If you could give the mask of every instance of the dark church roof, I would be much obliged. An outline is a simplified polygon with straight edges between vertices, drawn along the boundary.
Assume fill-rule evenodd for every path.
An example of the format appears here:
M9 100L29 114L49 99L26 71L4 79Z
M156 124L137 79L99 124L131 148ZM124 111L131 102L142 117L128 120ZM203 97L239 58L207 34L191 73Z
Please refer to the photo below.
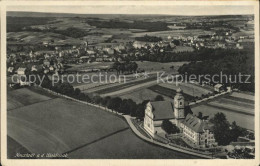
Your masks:
M183 124L194 131L198 133L203 133L205 129L206 130L210 130L211 132L211 126L208 121L205 121L200 119L194 115L190 114L188 114L183 122Z
M161 120L168 119L172 119L176 118L174 116L174 107L173 103L172 103L168 101L158 101L154 102L150 102L152 106L153 110L152 109L154 116L153 120Z

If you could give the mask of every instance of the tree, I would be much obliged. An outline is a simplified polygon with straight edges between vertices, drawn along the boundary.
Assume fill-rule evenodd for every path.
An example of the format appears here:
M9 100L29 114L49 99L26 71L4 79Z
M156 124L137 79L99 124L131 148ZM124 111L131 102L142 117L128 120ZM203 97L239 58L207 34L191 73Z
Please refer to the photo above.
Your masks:
M97 104L103 103L102 102L102 98L99 96L94 96L93 98L93 102Z
M219 145L228 145L231 141L229 134L230 136L230 128L229 130L230 125L226 118L226 116L222 113L217 113L210 121L214 124L213 129L214 136Z
M180 45L180 41L178 40L173 40L172 43L173 43L177 46L179 46Z
M137 116L136 115L137 104L131 99L127 99L127 108L128 106L127 113L130 114L133 118L133 116Z
M79 96L81 92L82 91L78 88L77 87L74 91L74 93L75 97L79 97Z
M168 120L163 120L162 125L161 126L164 131L169 134L170 134L173 127L173 124Z
M157 95L154 100L157 101L164 101L164 97L160 95Z
M198 118L201 119L203 118L203 116L202 112L199 112L198 114Z
M181 132L180 131L178 127L168 120L163 120L162 125L161 126L164 131L168 134L173 134Z
M128 112L128 110L127 99L123 99L120 106L118 110L118 112L125 114L129 113Z
M101 101L101 105L106 106L107 106L108 103L111 98L112 97L108 96L106 97Z
M113 110L118 111L120 106L122 102L122 99L118 97L114 97L116 98L112 98L112 99L108 101L107 106L108 108Z

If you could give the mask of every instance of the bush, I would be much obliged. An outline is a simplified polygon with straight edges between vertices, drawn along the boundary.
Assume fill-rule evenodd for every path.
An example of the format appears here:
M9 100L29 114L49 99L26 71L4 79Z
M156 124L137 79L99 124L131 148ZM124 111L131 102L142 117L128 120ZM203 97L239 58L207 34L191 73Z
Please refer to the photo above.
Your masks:
M181 132L180 131L178 127L170 122L169 120L164 120L161 127L162 127L163 130L168 134L173 134Z

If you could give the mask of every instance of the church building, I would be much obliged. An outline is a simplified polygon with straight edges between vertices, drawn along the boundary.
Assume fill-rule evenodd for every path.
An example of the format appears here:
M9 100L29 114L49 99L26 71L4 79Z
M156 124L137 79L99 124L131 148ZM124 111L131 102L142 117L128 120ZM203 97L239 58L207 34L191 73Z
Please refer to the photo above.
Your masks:
M183 133L183 134L188 140L197 145L208 146L216 145L213 132L212 133L211 127L208 121L201 120L194 115L187 112L185 108L186 104L182 91L179 87L176 92L178 92L174 98L173 102L167 101L160 101L148 102L146 106L145 112L144 123L144 128L153 138L156 135L164 135L165 131L161 127L163 120L169 120L173 124L177 126Z
M163 121L164 120L168 120L177 126L180 127L180 123L185 119L185 103L184 98L182 94L182 90L179 88L175 97L173 102L167 101L162 101L148 102L145 110L144 125L145 130L153 137L155 133L156 134L161 131L161 125Z

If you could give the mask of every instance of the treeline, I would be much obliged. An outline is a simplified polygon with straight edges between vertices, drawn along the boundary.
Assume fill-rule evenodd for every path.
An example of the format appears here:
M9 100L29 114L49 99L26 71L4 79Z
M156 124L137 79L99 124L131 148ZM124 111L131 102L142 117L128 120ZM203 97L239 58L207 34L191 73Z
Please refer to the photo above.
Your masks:
M148 31L162 31L169 30L168 25L167 23L159 21L155 22L146 22L142 21L126 22L119 21L113 20L107 21L91 20L87 20L87 23L92 26L94 26L98 28L105 28L122 29L144 29Z
M161 37L151 36L146 35L142 37L135 37L136 42L137 41L152 42L157 42L162 41L162 38Z
M108 97L110 96L105 97L101 97L97 95L89 94L82 93L80 89L76 88L75 90L72 85L68 83L61 82L55 83L53 86L52 82L47 75L40 75L35 77L38 79L36 80L35 84L40 85L44 88L49 89L55 92L80 100L106 107L113 110L113 111L121 113L126 114L142 119L144 118L146 104L150 101L146 100L139 104L138 104L131 99L122 99L118 97ZM43 78L43 80L41 84L39 78ZM158 97L154 99L158 101L160 97L157 96Z
M249 54L248 52L249 50L228 49L224 49L218 48L220 49L215 49L203 48L205 49L195 50L192 52L161 52L159 51L155 53L157 54L152 54L147 51L143 49L139 51L143 53L143 56L136 57L136 60L150 61L159 62L171 62L190 61L199 61L212 60L216 60L221 59L225 57L231 57L242 55ZM253 56L254 54L252 54L247 56ZM252 52L251 50L250 53Z
M199 79L199 75L203 76L210 75L207 78L203 77L199 80L200 82L205 81L214 84L217 82L221 83L227 86L231 84L233 88L237 88L244 91L249 91L254 92L255 83L254 62L254 50L246 50L240 51L228 50L225 52L216 52L215 55L209 54L210 57L205 58L204 61L196 62L192 62L188 64L185 64L178 69L179 74L190 76L191 75L196 75ZM245 76L241 76L241 82L239 79L239 74ZM227 75L227 78L224 76L223 75ZM214 77L214 75L218 75ZM221 75L222 72L222 76Z

